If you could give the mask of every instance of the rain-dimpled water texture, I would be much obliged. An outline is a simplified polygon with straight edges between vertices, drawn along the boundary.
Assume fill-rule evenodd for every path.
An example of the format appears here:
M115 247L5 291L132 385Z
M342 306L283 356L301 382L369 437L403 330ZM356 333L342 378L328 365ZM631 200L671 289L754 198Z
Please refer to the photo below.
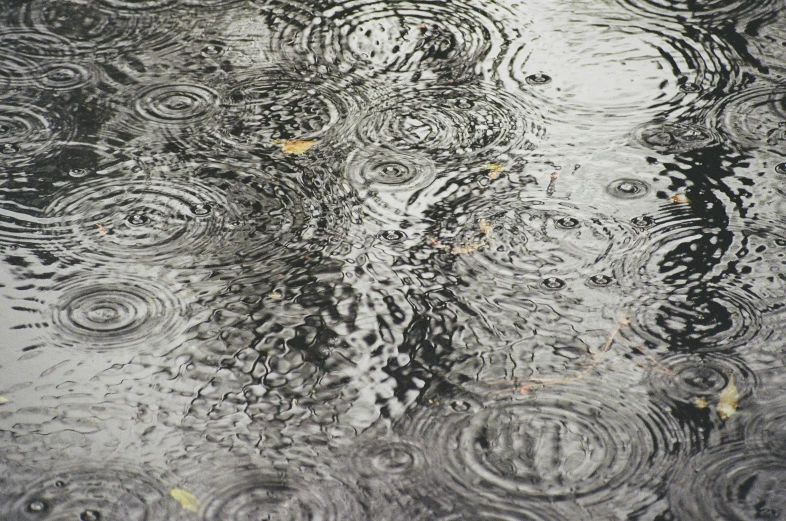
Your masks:
M786 63L783 4L775 0L521 0L6 0L0 10L0 518L12 520L412 519L417 521L601 519L674 520L784 518L784 318L786 239Z

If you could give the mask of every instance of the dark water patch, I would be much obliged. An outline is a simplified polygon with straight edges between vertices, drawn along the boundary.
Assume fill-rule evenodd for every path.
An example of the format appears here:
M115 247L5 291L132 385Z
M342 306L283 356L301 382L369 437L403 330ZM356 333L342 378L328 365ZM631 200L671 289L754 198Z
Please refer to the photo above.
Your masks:
M681 518L712 519L726 519L736 521L759 519L782 519L786 508L781 490L786 473L786 463L780 454L748 448L741 441L725 444L693 458L675 479L670 488L669 498L672 511Z
M607 388L602 400L587 393L585 386L566 384L536 390L524 397L489 404L476 414L436 413L425 408L403 418L398 429L424 446L430 463L441 472L439 485L476 498L478 503L515 509L530 504L572 504L575 500L592 512L604 515L649 504L657 499L658 489L662 493L675 465L686 457L679 442L684 437L675 420L641 399L633 403Z
M726 351L747 345L758 334L761 324L761 317L753 295L730 284L703 284L690 289L674 289L658 295L637 298L628 306L631 317L631 329L651 345L672 350L686 350L692 352L705 352Z
M171 172L160 171L158 175L131 174L123 178L104 178L76 184L61 192L45 211L53 226L44 231L55 240L63 256L79 261L162 264L186 267L224 266L282 252L288 242L297 240L304 232L311 216L303 198L303 192L290 180L270 176L258 177L245 171L244 167L219 164L195 173L199 165L183 169L175 175Z
M509 94L485 82L460 86L433 85L426 87L404 85L372 106L354 125L354 136L361 144L385 146L424 153L444 164L472 161L492 161L503 154L526 154L546 132L535 106L526 98Z
M317 64L324 63L343 72L353 70L368 74L387 72L408 73L419 76L438 75L461 76L491 69L510 36L504 33L512 15L504 6L481 2L463 1L446 5L435 1L415 2L404 0L385 2L360 0L329 6L320 13L320 23L309 25L302 35L306 47L317 57Z
M182 289L176 284L153 278L144 279L135 274L103 273L98 272L55 282L52 301L48 302L46 317L48 324L46 334L53 345L66 348L102 352L119 349L164 354L176 348L182 341L187 322L187 308Z
M114 519L124 519L132 521L147 521L178 514L172 506L174 502L168 493L167 486L156 478L154 473L133 465L112 462L99 468L93 465L75 466L49 472L47 476L39 481L29 484L24 495L13 502L13 506L7 506L9 519L30 520L34 519L96 521Z

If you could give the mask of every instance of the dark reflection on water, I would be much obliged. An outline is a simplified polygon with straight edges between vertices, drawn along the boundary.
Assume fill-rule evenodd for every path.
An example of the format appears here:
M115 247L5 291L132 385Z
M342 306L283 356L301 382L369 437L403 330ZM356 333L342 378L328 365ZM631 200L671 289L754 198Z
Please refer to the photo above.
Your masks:
M775 0L428 1L392 0L5 0L0 8L0 467L0 518L14 520L364 520L734 520L786 518L783 401L786 238L786 10Z

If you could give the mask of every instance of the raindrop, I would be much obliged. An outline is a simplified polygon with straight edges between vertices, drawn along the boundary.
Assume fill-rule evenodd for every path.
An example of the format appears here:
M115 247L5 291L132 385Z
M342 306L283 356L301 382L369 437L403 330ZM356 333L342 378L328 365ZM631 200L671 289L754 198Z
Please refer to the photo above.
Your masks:
M563 229L572 229L576 228L580 226L580 222L576 219L571 217L564 217L556 221L556 227Z
M100 521L102 517L99 511L93 510L87 510L83 512L79 516L80 521Z
M696 93L701 91L701 87L698 85L694 83L686 83L680 87L681 90L686 93Z
M6 155L11 155L15 154L19 152L19 148L16 146L12 144L7 144L7 143L2 145L0 152Z
M70 170L68 175L75 178L79 178L87 176L90 173L88 169L79 168L77 169L72 169Z
M776 173L786 175L786 162L779 164L775 166L775 169Z
M201 49L201 55L204 57L213 58L218 57L224 54L225 50L222 46L215 44L210 44Z
M643 197L649 192L649 185L639 180L626 178L622 178L614 181L607 186L606 190L608 194L621 199L631 199Z
M471 404L463 400L456 400L451 403L451 408L457 412L468 412L471 408Z
M596 287L604 287L609 285L613 282L613 278L602 274L592 276L588 281L588 285Z
M209 204L203 203L198 204L194 205L190 208L191 213L197 216L204 216L208 215L212 212L212 208Z
M385 230L379 234L379 237L386 242L393 244L402 242L407 239L406 233L400 230Z
M650 217L646 216L638 216L631 219L631 223L636 227L640 229L645 229L650 227L654 225L654 221Z
M566 286L566 282L556 277L551 277L544 279L541 283L541 287L550 290L561 290Z
M131 214L125 219L129 224L133 226L141 226L147 223L149 219L148 217L142 214Z
M37 514L44 513L48 510L48 505L44 501L40 500L34 500L27 505L27 511L31 513Z
M531 85L544 85L549 83L553 80L550 76L540 73L530 75L525 78L526 82Z

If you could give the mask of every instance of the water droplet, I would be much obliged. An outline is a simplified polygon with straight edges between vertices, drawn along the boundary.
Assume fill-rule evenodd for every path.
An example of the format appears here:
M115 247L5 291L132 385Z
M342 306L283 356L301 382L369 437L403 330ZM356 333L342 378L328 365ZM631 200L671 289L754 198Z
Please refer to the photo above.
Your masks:
M141 226L147 223L149 219L148 217L142 214L131 214L125 219L129 224L133 226Z
M687 84L683 84L680 88L683 92L688 93L696 93L702 91L701 87L697 84L693 83L685 83Z
M776 173L786 175L786 161L785 163L781 163L775 166L775 169Z
M225 49L220 45L214 44L210 44L201 49L201 55L204 57L213 58L218 57L224 54Z
M55 486L59 488L65 487L66 485L65 481L61 480L57 480L55 483Z
M451 408L457 412L468 412L471 408L471 404L465 401L461 400L457 400L451 403Z
M613 181L613 182L606 186L606 190L608 194L618 198L629 199L639 198L644 196L649 193L649 185L640 180L624 178Z
M654 225L654 221L650 217L646 216L635 217L631 219L631 223L636 227L642 229L648 228Z
M562 289L566 286L566 282L556 277L550 277L545 279L541 283L541 287L550 290L558 290Z
M191 213L197 216L204 216L209 215L212 211L211 205L204 203L193 205L190 209Z
M406 233L400 230L385 230L378 235L383 240L389 243L399 243L407 239Z
M7 125L1 124L0 125L0 135L4 135L10 133L11 131L11 127Z
M457 99L455 102L456 107L463 109L470 109L474 107L474 103L470 100L466 99Z
M588 280L588 285L596 287L604 287L609 285L613 282L612 278L606 275L601 274L593 276Z
M70 176L75 178L79 178L87 176L90 172L86 169L71 169L68 174Z
M550 83L553 79L549 76L541 73L537 73L526 77L525 80L528 84L533 85L544 85Z
M87 510L83 512L79 516L80 521L100 521L102 517L99 511L93 510Z
M45 513L48 509L47 503L42 500L34 500L27 505L26 510L31 513L36 514Z
M19 152L19 148L16 146L12 144L3 144L2 148L0 148L0 153L7 155L11 155L15 154Z
M556 221L556 227L564 229L572 229L576 228L580 226L580 222L576 219L571 217L564 217Z

